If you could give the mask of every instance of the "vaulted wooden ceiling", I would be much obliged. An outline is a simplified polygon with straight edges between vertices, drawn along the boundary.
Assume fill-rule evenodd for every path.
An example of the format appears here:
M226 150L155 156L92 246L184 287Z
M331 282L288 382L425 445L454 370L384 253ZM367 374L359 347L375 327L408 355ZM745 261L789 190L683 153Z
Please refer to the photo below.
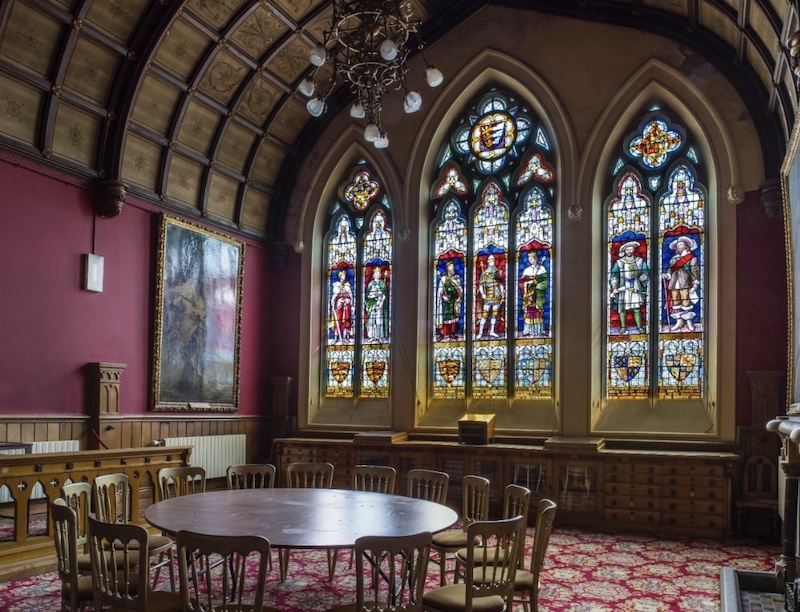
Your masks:
M310 69L307 51L321 40L330 17L330 0L2 0L0 23L0 148L96 181L121 181L137 196L167 209L205 217L214 224L260 239L280 241L282 212L300 162L327 119L311 119L295 88ZM768 164L777 172L794 119L797 96L787 43L799 27L796 0L495 0L492 4L621 25L670 37L703 55L725 74L741 93L760 132ZM487 0L411 0L415 17L423 21L422 38L429 44L485 5ZM334 98L341 108L347 95L344 91Z

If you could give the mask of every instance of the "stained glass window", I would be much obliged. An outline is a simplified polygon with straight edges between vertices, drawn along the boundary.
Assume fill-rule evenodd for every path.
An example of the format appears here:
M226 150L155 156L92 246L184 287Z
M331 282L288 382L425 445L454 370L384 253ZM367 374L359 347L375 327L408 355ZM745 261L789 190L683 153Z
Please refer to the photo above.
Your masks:
M393 261L392 254L393 244L388 200L377 178L363 164L354 170L339 190L339 195L332 207L330 230L326 238L326 306L324 387L326 398L387 398L389 394Z
M554 216L552 205L556 183L551 140L542 122L514 96L506 92L489 91L473 102L458 121L440 155L431 190L432 210L432 374L434 399L495 398L535 399L552 397L553 343L552 297Z
M606 394L609 399L697 399L703 396L705 331L704 270L705 218L705 190L697 179L703 164L686 131L675 123L667 112L656 112L648 115L625 140L623 147L627 154L627 163L614 162L615 173L611 195L606 202L608 292L606 324Z

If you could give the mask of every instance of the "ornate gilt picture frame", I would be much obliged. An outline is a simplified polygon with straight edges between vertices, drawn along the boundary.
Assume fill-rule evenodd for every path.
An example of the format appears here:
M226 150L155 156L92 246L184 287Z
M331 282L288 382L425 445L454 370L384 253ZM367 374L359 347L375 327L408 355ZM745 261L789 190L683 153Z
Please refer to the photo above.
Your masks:
M787 254L788 324L788 351L787 390L788 414L800 414L800 378L799 374L800 364L800 326L800 279L797 274L800 270L800 157L797 150L800 145L800 106L796 113L796 120L781 169L781 182L783 202L784 225Z
M237 411L239 398L239 361L242 290L244 262L244 243L186 221L162 214L160 221L157 260L157 276L153 356L152 409L158 411Z

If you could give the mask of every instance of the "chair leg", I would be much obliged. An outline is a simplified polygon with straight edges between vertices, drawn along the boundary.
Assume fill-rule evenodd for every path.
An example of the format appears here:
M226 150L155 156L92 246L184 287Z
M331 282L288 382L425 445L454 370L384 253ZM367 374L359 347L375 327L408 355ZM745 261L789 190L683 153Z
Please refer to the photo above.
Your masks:
M281 582L285 582L287 577L288 572L288 568L289 558L290 549L279 549L278 553L279 555L279 560L280 578Z

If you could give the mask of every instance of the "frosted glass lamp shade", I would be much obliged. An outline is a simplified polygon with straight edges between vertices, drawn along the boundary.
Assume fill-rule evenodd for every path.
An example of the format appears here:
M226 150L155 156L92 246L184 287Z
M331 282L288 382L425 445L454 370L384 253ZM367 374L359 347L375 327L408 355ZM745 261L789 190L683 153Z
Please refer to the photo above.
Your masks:
M369 123L366 127L364 131L364 137L367 142L375 142L380 136L380 132L377 126L373 123Z
M433 66L429 66L425 72L426 81L430 87L436 87L440 85L443 81L443 75L440 70Z
M323 99L318 97L312 99L308 101L306 107L309 113L314 117L319 117L324 113L325 109L325 103Z
M389 143L388 136L384 133L379 136L373 143L374 147L378 149L382 149L387 148Z
M409 114L416 112L421 108L422 98L418 91L408 91L404 99L403 106L406 113Z
M314 80L309 77L304 78L298 86L298 91L304 96L308 97L312 96L315 90L315 84Z
M383 41L380 47L380 54L383 59L387 61L392 61L397 57L398 53L398 48L395 42L389 39Z
M356 119L360 119L365 117L365 112L363 107L360 102L356 101L350 108L350 116Z
M315 46L309 53L309 59L312 64L317 67L322 66L325 62L327 58L327 53L325 48L321 46Z

